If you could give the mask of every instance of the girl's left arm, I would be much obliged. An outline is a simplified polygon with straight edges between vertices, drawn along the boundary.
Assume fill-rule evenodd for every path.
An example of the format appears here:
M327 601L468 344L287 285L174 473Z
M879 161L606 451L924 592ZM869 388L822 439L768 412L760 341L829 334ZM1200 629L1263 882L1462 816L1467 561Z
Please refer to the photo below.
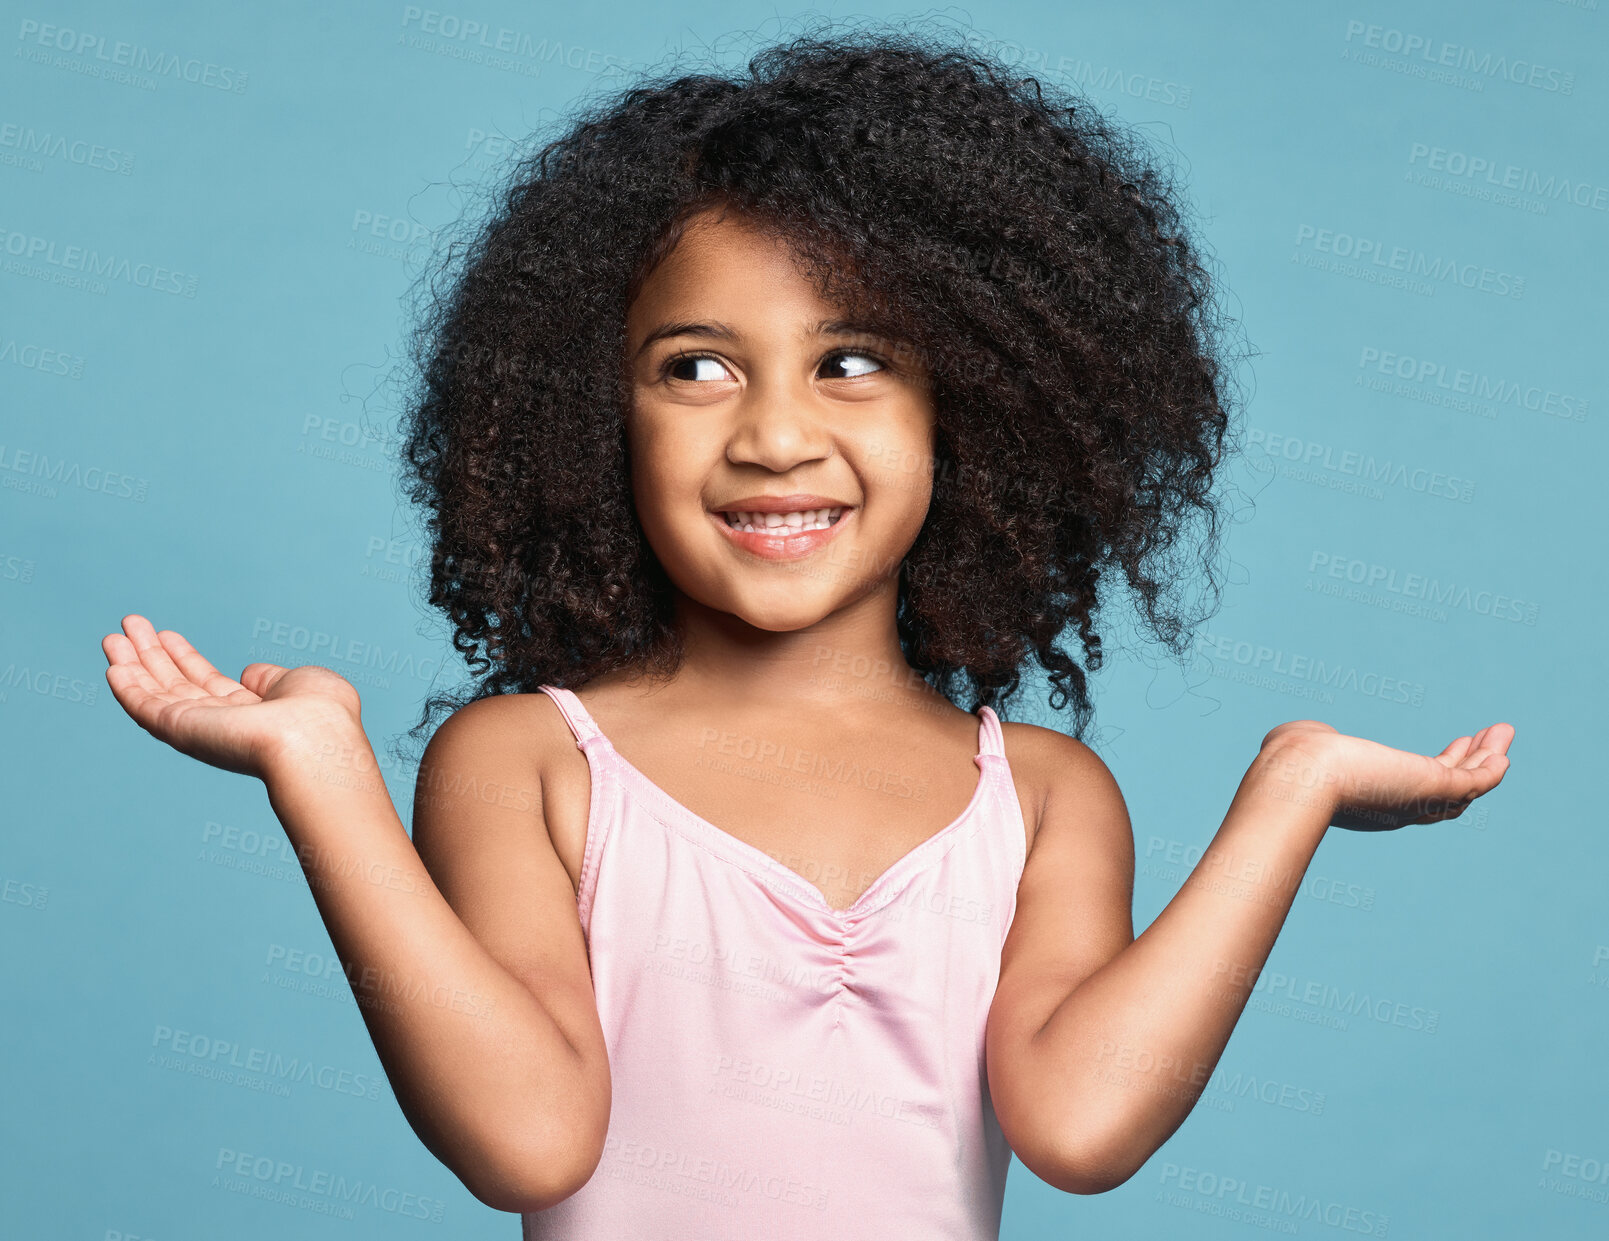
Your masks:
M1455 741L1438 756L1414 754L1342 734L1316 721L1294 721L1271 730L1237 789L1222 826L1177 895L1136 940L1132 931L1133 837L1123 799L1105 764L1081 742L1047 730L1031 730L1055 778L1044 786L1032 851L1024 869L986 1033L987 1073L995 1113L1016 1156L1041 1179L1069 1193L1102 1193L1127 1181L1180 1126L1209 1081L1328 826L1378 831L1454 817L1503 778L1513 728L1501 723Z

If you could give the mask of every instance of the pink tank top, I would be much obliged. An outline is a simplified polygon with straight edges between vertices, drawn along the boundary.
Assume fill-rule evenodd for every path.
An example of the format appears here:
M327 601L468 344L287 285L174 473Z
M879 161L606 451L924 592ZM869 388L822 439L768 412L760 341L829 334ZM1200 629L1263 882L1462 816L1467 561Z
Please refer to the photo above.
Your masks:
M591 767L591 804L577 900L612 1077L612 1108L603 1156L589 1183L553 1208L522 1215L523 1241L940 1241L997 1241L1011 1153L989 1100L983 1032L1026 856L1025 826L994 711L980 708L979 779L970 804L953 822L903 856L844 910L834 909L807 878L689 811L618 754L572 691L544 685L564 715ZM768 778L785 779L799 764L761 766Z

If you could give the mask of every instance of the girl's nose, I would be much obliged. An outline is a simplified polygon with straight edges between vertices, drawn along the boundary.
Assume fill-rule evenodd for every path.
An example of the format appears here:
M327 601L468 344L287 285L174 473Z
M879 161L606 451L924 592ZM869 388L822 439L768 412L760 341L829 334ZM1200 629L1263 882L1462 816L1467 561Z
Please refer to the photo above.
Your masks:
M735 418L728 441L726 457L734 464L759 464L773 472L783 472L797 465L831 456L832 441L826 424L815 409L816 396L809 389L779 381L751 384L735 407Z

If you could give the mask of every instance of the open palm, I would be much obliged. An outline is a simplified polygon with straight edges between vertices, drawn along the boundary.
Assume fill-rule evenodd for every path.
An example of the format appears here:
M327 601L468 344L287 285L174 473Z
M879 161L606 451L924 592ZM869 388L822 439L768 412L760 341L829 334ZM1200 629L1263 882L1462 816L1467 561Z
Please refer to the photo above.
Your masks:
M106 673L109 688L129 716L149 733L180 752L215 767L263 778L272 760L293 740L320 735L331 727L349 727L360 721L360 698L354 686L332 671L314 664L290 669L267 663L248 664L237 681L223 675L175 630L156 631L145 616L130 614L122 618L122 633L108 634L101 643L109 664Z
M1282 724L1267 735L1265 745L1276 739L1289 742L1314 758L1327 779L1333 781L1339 801L1331 826L1362 831L1394 830L1407 825L1456 818L1474 800L1500 783L1510 764L1506 753L1516 731L1507 723L1493 723L1474 734L1457 738L1436 756L1396 749L1364 738L1344 735L1319 721L1301 720Z

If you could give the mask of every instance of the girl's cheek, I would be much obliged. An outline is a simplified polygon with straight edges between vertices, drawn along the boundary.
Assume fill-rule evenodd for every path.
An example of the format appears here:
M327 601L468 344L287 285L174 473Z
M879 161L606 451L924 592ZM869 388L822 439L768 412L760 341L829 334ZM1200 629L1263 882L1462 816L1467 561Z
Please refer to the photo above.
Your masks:
M640 517L646 523L661 526L673 521L686 521L691 507L701 510L704 483L710 467L709 447L671 427L651 424L645 420L627 436L633 491Z
M896 432L868 442L864 445L862 461L868 477L875 480L875 486L903 506L924 507L931 492L934 463L932 436L910 427L899 427Z

